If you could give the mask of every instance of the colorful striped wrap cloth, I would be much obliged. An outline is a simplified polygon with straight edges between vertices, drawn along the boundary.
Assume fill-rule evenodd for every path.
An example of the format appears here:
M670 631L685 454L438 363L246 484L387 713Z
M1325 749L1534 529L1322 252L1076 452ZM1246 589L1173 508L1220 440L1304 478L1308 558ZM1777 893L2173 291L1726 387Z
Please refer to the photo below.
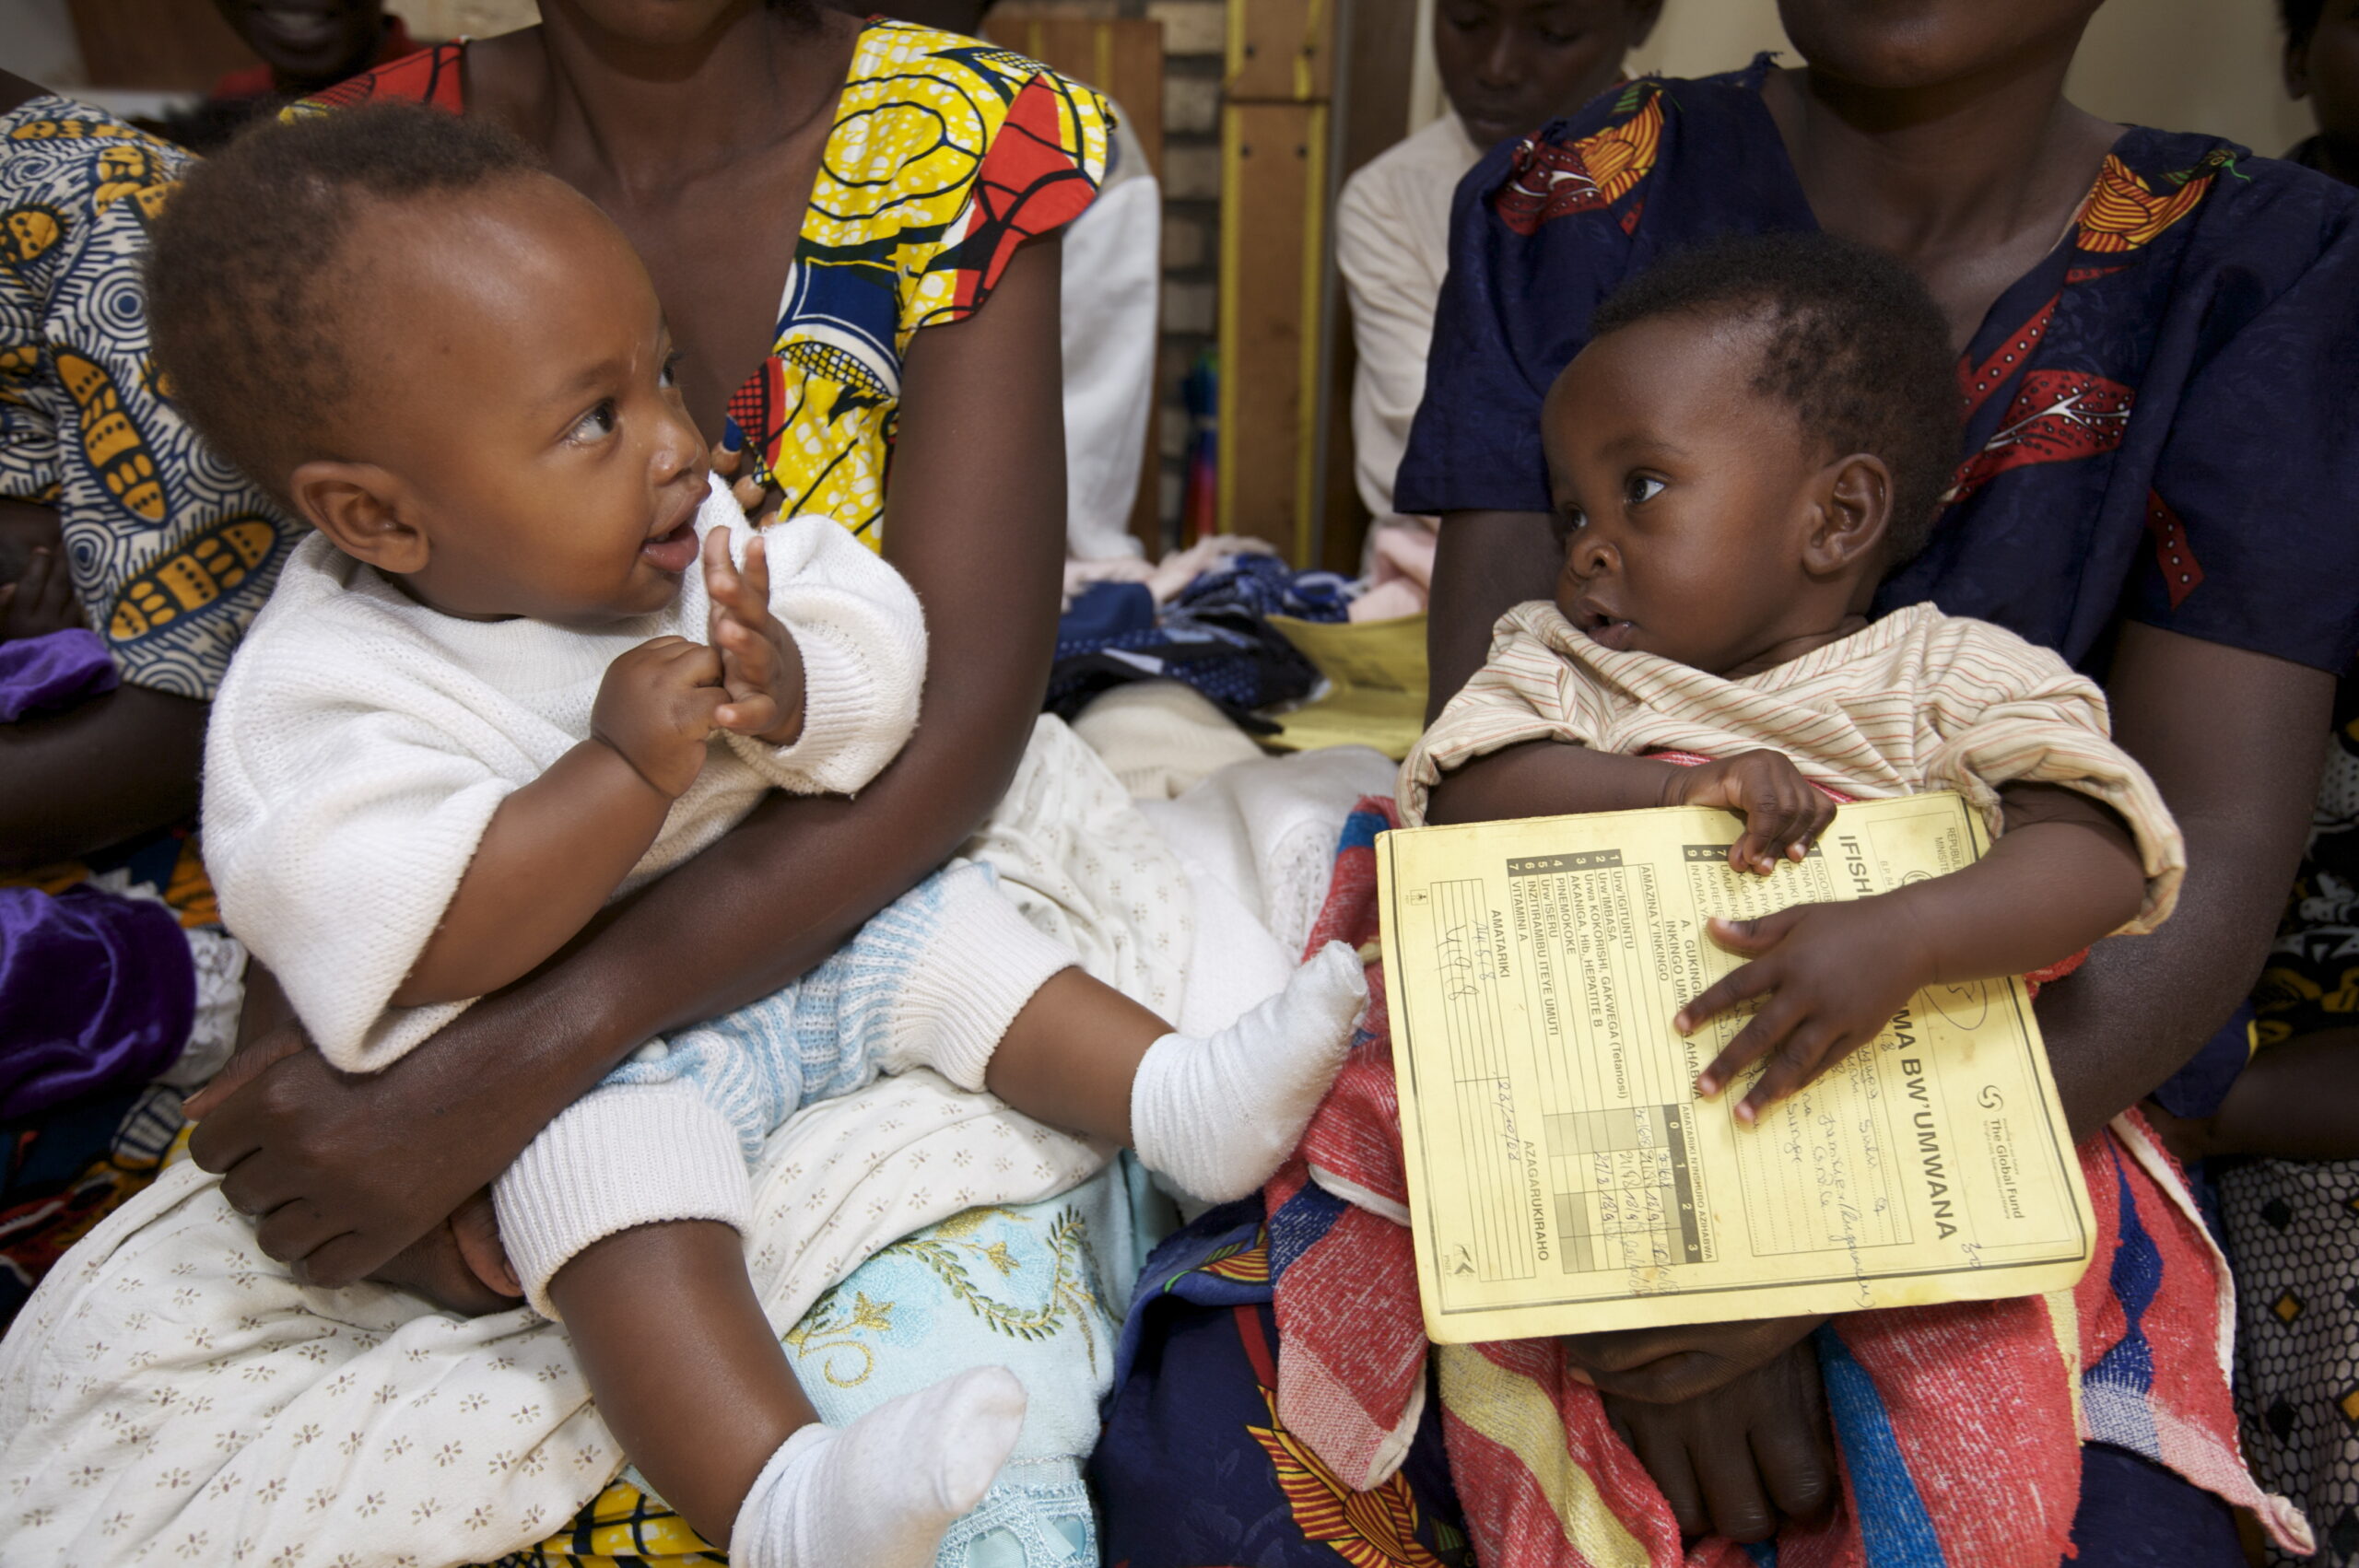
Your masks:
M2235 1320L2232 1281L2174 1163L2133 1112L2081 1147L2082 1163L2100 1226L2095 1261L2076 1290L2044 1297L1857 1314L1832 1320L1816 1340L1843 1477L1843 1505L1826 1525L1779 1536L1777 1568L2053 1568L2064 1556L2079 1496L2083 1440L2132 1449L2253 1515L2288 1550L2311 1550L2309 1528L2291 1503L2260 1491L2242 1459L2229 1388ZM1380 965L1370 965L1371 1007L1343 1072L1290 1162L1266 1188L1268 1254L1278 1330L1277 1399L1280 1420L1350 1487L1375 1489L1402 1463L1426 1395L1426 1362ZM1449 1458L1480 1561L1497 1568L1753 1568L1769 1556L1717 1538L1685 1548L1665 1499L1606 1419L1598 1393L1569 1372L1555 1340L1440 1347L1438 1379ZM1326 905L1309 942L1369 942L1378 933L1374 837L1397 824L1391 802L1365 798L1347 823Z

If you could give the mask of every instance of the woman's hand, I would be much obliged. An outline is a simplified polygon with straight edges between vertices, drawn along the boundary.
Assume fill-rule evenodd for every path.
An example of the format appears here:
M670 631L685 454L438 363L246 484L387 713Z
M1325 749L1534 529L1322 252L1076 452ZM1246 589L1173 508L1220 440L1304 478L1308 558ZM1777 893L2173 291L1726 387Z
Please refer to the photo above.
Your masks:
M1702 1397L1665 1405L1606 1394L1603 1407L1619 1433L1663 1493L1684 1537L1719 1536L1739 1542L1759 1542L1775 1535L1782 1520L1814 1522L1832 1507L1840 1492L1815 1352L1804 1340Z
M394 1281L449 1304L475 1298L454 1281L474 1277L451 1243L447 1220L508 1163L452 1156L411 1136L419 1126L440 1131L447 1124L435 1107L405 1104L413 1079L341 1074L313 1048L299 1024L289 1019L252 1039L186 1107L195 1123L189 1152L200 1168L221 1175L223 1195L239 1211L256 1221L257 1243L305 1284L339 1287L404 1259Z
M29 553L21 578L0 587L0 642L40 637L86 625L81 607L72 589L68 568L58 553L45 546L35 546Z
M1602 1392L1632 1401L1671 1405L1698 1398L1763 1367L1808 1337L1826 1318L1815 1316L1631 1330L1564 1337L1559 1342L1569 1364Z

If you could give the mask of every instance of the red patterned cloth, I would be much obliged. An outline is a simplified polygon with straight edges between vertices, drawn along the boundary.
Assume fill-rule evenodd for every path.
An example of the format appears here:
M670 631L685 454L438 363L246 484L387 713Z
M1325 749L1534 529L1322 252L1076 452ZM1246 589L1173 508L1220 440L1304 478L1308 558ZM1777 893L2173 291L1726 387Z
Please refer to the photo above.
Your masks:
M1845 1475L1845 1507L1825 1527L1779 1538L1779 1568L1846 1568L1901 1561L1970 1568L2053 1568L2065 1552L2078 1499L2082 1440L2129 1447L2258 1516L2288 1550L2309 1550L2309 1531L2292 1505L2258 1489L2242 1459L2227 1384L2234 1329L2232 1285L2174 1164L2133 1113L2081 1147L2082 1163L2100 1226L2095 1263L2070 1295L1865 1313L1840 1318L1820 1339L1820 1357ZM1426 1345L1416 1295L1381 965L1370 965L1371 1011L1346 1065L1292 1160L1266 1188L1279 1333L1278 1406L1283 1422L1348 1485L1372 1490L1399 1464L1424 1398ZM1662 1495L1606 1421L1596 1391L1569 1375L1555 1341L1538 1339L1443 1350L1439 1383L1451 1469L1481 1561L1514 1568L1589 1568L1643 1560L1653 1568L1751 1568L1745 1550L1716 1539L1686 1550ZM1373 834L1349 833L1309 949L1335 940L1365 944L1378 934ZM1391 803L1369 799L1357 811L1392 822Z

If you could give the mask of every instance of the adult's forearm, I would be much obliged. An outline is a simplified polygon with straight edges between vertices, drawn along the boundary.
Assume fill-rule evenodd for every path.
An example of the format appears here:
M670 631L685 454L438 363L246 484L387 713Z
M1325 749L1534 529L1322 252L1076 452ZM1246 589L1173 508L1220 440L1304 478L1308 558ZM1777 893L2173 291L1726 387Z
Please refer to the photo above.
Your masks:
M2330 724L2334 679L2320 671L2133 625L2122 634L2109 684L2117 739L2152 774L2185 837L2189 867L2175 915L2153 935L2103 941L2079 972L2041 993L2039 1017L2060 1095L2076 1136L2086 1137L2157 1087L2195 1053L2248 994L2261 967L2306 839Z
M2341 1028L2289 1038L2260 1052L2242 1073L2215 1115L2191 1126L2200 1154L2248 1154L2302 1160L2348 1160L2359 1158L2359 1029Z
M0 872L20 870L85 854L186 817L196 808L208 703L126 685L61 712L35 716L0 726Z
M1429 687L1426 718L1429 724L1487 659L1492 629L1500 616L1520 603L1550 596L1564 558L1545 512L1463 511L1446 514L1441 521L1431 589L1428 627Z
M2192 1057L2248 992L2261 967L2276 913L2242 895L2232 868L2238 861L2270 866L2281 896L2290 887L2296 857L2252 835L2218 831L2183 822L2190 864L2174 917L2154 934L2099 942L2078 972L2043 990L2036 1008L2058 1087L2075 1137L2083 1139L2158 1087Z
M1674 764L1621 755L1564 743L1543 741L1516 745L1473 760L1443 777L1429 797L1428 822L1440 825L1505 820L1539 815L1654 808L1664 804L1664 789L1679 770Z

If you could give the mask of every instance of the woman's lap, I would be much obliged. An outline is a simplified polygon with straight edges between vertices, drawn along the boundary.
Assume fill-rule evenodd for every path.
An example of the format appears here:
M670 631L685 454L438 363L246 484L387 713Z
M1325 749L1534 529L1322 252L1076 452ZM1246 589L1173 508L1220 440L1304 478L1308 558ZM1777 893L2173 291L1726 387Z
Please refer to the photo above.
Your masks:
M557 1328L523 1310L463 1322L381 1287L306 1291L261 1254L212 1181L183 1163L108 1220L52 1279L0 1352L0 1473L13 1505L8 1563L123 1561L141 1547L256 1557L336 1542L369 1560L447 1563L490 1560L557 1535L541 1560L561 1561L571 1523L620 1462ZM823 1411L836 1419L973 1363L1012 1363L1028 1379L1034 1403L1018 1469L957 1538L956 1568L1084 1568L1095 1542L1071 1551L1082 1457L1091 1447L1130 1257L1127 1192L1110 1173L1052 1199L951 1215L870 1259L798 1322L797 1362Z
M1240 1278L1234 1303L1190 1300L1164 1288L1168 1271L1159 1269L1140 1287L1144 1294L1126 1332L1125 1359L1088 1476L1098 1501L1107 1560L1134 1568L1198 1568L1240 1562L1270 1568L1329 1568L1340 1553L1373 1552L1370 1561L1471 1564L1464 1523L1444 1448L1437 1398L1428 1399L1407 1459L1393 1482L1347 1509L1341 1483L1277 1421L1272 1402L1276 1333L1266 1289ZM2083 1493L2073 1527L2077 1568L2234 1568L2244 1561L2232 1510L2224 1502L2139 1455L2104 1444L2083 1448ZM1190 1281L1191 1294L1209 1294L1200 1277Z
M1113 1339L1127 1281L1135 1274L1130 1194L1118 1166L1058 1198L1030 1204L970 1210L885 1247L817 1301L783 1337L794 1371L823 1422L841 1425L890 1399L973 1365L1007 1364L1024 1379L1030 1398L1024 1433L1012 1461L981 1504L945 1534L936 1568L1093 1568L1098 1560L1092 1509L1080 1470L1098 1434L1097 1404L1109 1383ZM704 1546L629 1469L519 1562L516 1568L559 1568L623 1551L651 1563L705 1562Z
M980 1506L951 1529L936 1560L938 1568L1094 1568L1099 1558L1081 1467L1098 1441L1098 1404L1110 1385L1115 1339L1135 1263L1128 1191L1118 1165L1059 1198L1025 1206L970 1210L887 1246L820 1299L784 1337L794 1371L823 1421L839 1425L889 1399L970 1366L1004 1363L1025 1382L1029 1398L1024 1432L1009 1466Z
M1141 1307L1144 1323L1088 1469L1099 1508L1106 1561L1136 1568L1204 1568L1211 1564L1250 1563L1259 1568L1332 1568L1338 1561L1419 1563L1430 1568L1471 1568L1473 1562L1443 1449L1438 1399L1429 1398L1408 1457L1394 1480L1348 1508L1343 1484L1276 1419L1269 1365L1277 1341L1273 1310L1265 1302L1210 1306L1161 1294Z

